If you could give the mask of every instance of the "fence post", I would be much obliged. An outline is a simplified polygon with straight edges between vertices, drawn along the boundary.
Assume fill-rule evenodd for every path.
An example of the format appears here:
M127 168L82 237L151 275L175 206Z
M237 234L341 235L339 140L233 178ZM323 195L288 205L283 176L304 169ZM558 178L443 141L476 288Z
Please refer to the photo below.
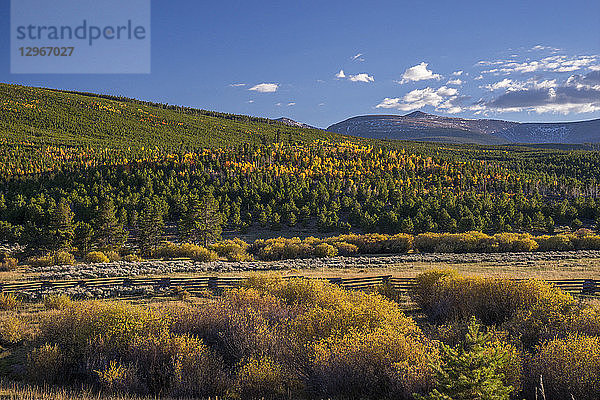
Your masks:
M596 292L597 288L597 286L595 280L587 279L583 281L582 294L585 294L592 295Z

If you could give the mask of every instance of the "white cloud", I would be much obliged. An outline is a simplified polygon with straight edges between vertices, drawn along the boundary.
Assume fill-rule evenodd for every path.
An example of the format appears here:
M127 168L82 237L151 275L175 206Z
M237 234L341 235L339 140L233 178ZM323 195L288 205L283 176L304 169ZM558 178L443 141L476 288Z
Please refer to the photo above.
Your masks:
M572 72L590 66L600 57L596 55L586 55L570 57L563 55L553 55L537 60L526 60L522 62L501 60L492 62L488 61L481 61L476 64L483 66L495 66L493 68L482 71L483 74L496 74L529 73L541 71L558 72Z
M403 74L402 79L399 83L402 84L410 82L434 79L438 80L441 79L441 75L435 74L430 70L427 69L429 63L422 62L419 64L414 66L407 69Z
M487 90L493 91L501 89L507 89L508 91L515 90L519 90L524 88L524 84L523 83L511 80L511 79L506 78L501 81L486 85L481 87L482 88L489 89Z
M249 100L246 102L250 104L254 103L254 100Z
M591 72L585 75L572 75L564 85L557 85L555 80L548 80L540 82L532 81L526 82L527 87L521 90L509 91L489 101L481 101L477 104L488 110L498 112L518 112L527 111L539 113L558 113L562 114L577 113L586 113L600 110L600 72Z
M488 90L493 91L501 89L506 89L507 92L512 91L522 90L527 88L538 89L546 89L553 88L558 86L556 79L548 80L538 81L532 78L525 81L517 81L510 79L506 78L500 81L490 84L484 86L480 86L480 88L484 88Z
M279 86L278 84L274 83L262 83L254 86L247 90L256 91L262 93L272 93L277 91Z
M411 91L400 98L386 98L376 106L376 108L391 109L397 109L403 111L410 111L419 109L428 106L436 107L438 111L442 110L446 112L453 113L459 112L463 110L452 102L457 99L458 92L456 89L443 86L437 89L428 87Z
M353 61L358 61L362 62L365 61L365 60L362 53L359 53L350 58Z
M286 105L289 106L293 106L297 104L294 102L290 102Z
M346 78L346 76L342 68L335 76L336 78L341 79Z
M282 103L280 102L276 103L275 105L279 107L280 106L282 106Z
M476 77L475 76L474 80L482 80L483 79L483 75L480 75Z
M325 106L325 103L319 103L318 106Z
M529 50L532 51L547 51L556 52L561 50L562 49L551 47L552 46L536 45Z
M443 86L438 89L437 89L436 93L437 93L442 96L454 96L458 94L458 90L454 88L449 88L445 86Z
M459 70L454 72L451 74L455 76L460 76L462 75L464 71L463 70Z
M592 71L600 71L600 65L590 65L588 68Z
M540 82L536 81L532 81L532 87L535 89L546 89L553 88L558 86L556 79L552 79L554 80L545 80Z
M233 83L228 86L233 87L239 87L246 86L246 84L244 83Z
M366 73L360 73L358 74L349 76L349 80L355 82L366 82L364 83L374 82L374 78Z
M453 79L448 81L447 84L452 85L462 85L463 83L463 81L462 80L457 78L458 79Z

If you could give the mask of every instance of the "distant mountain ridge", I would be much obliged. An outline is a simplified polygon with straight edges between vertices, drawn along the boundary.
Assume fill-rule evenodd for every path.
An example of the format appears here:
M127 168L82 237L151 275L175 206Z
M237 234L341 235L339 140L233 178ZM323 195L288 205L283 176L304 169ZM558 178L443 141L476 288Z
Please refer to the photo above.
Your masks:
M327 130L332 132L368 138L427 141L434 141L454 143L497 144L520 143L558 143L569 144L596 143L600 142L600 119L577 122L551 123L522 123L490 119L470 119L440 116L416 111L405 115L373 115L357 116L329 126Z
M321 129L296 121L286 117L283 117L273 120L276 121L288 126L289 126L312 129Z

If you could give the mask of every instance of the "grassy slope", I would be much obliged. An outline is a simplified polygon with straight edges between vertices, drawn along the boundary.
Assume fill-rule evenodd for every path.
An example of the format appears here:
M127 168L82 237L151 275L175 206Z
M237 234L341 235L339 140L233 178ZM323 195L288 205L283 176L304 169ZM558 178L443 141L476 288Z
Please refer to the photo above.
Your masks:
M10 141L28 141L37 144L66 145L115 148L150 146L173 150L235 145L245 142L251 143L272 142L279 130L281 140L287 140L291 137L292 141L309 142L319 139L341 139L341 135L314 129L291 127L268 120L178 107L171 107L128 99L97 95L18 86L0 83L0 137Z
M234 146L243 143L257 144L274 142L278 131L281 142L290 141L308 143L321 139L335 141L345 140L388 148L402 148L425 156L444 155L465 160L478 159L504 160L508 157L523 157L544 158L551 153L567 153L563 150L517 146L498 146L425 142L412 142L400 140L370 139L348 136L321 130L288 126L268 119L222 113L146 102L112 96L19 86L0 83L0 145L8 151L16 144L25 142L32 145L27 148L38 148L42 146L85 146L95 148L112 148L134 153L136 149L154 147L169 152L196 150L202 147Z

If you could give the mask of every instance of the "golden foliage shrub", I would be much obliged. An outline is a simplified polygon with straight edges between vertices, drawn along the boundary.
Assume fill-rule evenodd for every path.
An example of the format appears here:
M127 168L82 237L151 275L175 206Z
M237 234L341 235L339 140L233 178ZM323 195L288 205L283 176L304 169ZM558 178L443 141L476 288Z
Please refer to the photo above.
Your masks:
M251 357L240 362L235 375L235 380L233 388L230 392L231 397L243 399L282 398L289 393L293 393L298 396L303 390L299 379L295 378L294 374L287 371L281 363L266 356L260 357Z
M384 326L372 329L358 329L354 328L331 335L315 343L314 348L315 352L313 370L318 392L324 395L348 398L388 398L410 399L413 393L425 391L432 383L433 373L431 364L436 362L438 356L436 347L418 332L407 332L392 326Z
M40 383L52 384L54 383L63 382L68 374L67 369L67 363L65 355L58 345L46 343L30 352L27 359L27 378L35 382Z
M15 258L4 252L0 252L0 271L12 271L16 269L18 264L18 260Z
M529 308L522 310L515 315L512 320L508 321L505 326L514 336L518 336L520 340L525 346L530 348L542 342L542 341L577 333L600 337L600 308L595 305L578 304L564 301L563 299L550 297Z
M199 339L188 335L178 335L170 332L170 316L157 308L146 308L126 303L93 301L89 302L73 302L45 316L40 324L40 340L49 343L41 354L32 358L31 366L43 364L48 352L61 355L63 373L67 376L84 371L90 376L95 376L106 388L145 393L167 393L178 396L214 396L222 393L225 380L221 359Z
M580 400L595 400L600 398L600 337L576 334L572 334L567 337L547 340L537 347L529 362L527 374L531 387L535 387L542 375L545 392L548 399L567 399L574 398Z
M216 252L219 257L225 257L229 261L246 261L252 259L248 252L249 245L245 242L238 238L231 240L226 240L210 245L209 249Z
M84 256L84 261L90 263L108 263L110 260L103 252L99 251L94 251L87 253L85 257Z
M322 258L333 257L337 256L338 252L337 248L327 243L322 243L315 246L313 251L313 255L316 257Z
M3 345L14 345L29 337L31 333L29 325L16 315L6 315L0 317L0 343Z
M108 392L116 392L139 391L141 387L137 374L137 370L134 365L124 365L112 359L105 368L94 371L97 375L101 387Z
M128 254L124 256L123 256L122 260L131 263L138 262L142 261L142 259L139 255L135 254Z
M64 251L59 251L51 253L42 256L36 257L29 259L29 264L34 267L45 267L57 265L71 265L75 264L75 257L71 253Z
M584 235L577 235L571 238L571 243L572 241L574 249L589 250L600 250L600 235L586 234Z
M343 241L341 242L334 242L333 245L337 250L338 254L342 256L347 256L352 255L358 253L358 248L359 247L354 244L348 243Z
M405 253L412 249L413 241L413 237L407 234L385 235L383 234L373 233L360 235L354 234L349 234L328 238L327 242L334 245L339 242L345 242L357 246L359 253L364 254L389 253Z
M158 335L168 329L168 320L156 310L149 308L137 307L128 303L116 302L87 301L85 302L73 302L51 314L45 315L40 324L40 337L48 343L55 343L72 354L89 354L92 346L101 341L105 350L117 353L124 350L135 337L151 334Z
M59 294L55 295L49 295L44 298L44 304L45 308L49 310L56 309L62 309L71 306L73 302L69 296L64 294Z
M218 257L217 253L198 245L187 243L179 244L171 243L167 243L154 250L153 255L154 257L165 258L189 258L195 261L204 262L216 261Z
M536 237L535 236L535 240L538 244L539 250L544 251L564 251L573 249L573 244L569 236L561 234L549 236L547 235Z
M21 301L14 294L10 293L0 293L0 310L13 310L17 308L21 305Z
M186 335L176 335L166 332L159 335L152 335L136 336L127 348L124 358L139 366L137 372L139 383L144 386L145 391L152 393L167 392L176 396L211 396L222 392L225 379L220 359L199 339Z
M296 338L311 350L313 390L328 395L377 397L382 391L391 390L399 396L409 396L413 390L419 390L430 383L430 361L435 360L436 349L412 320L404 315L397 304L379 295L347 290L322 281L305 279L294 279L284 280L277 276L253 276L246 282L246 286L280 299L296 311L297 315L289 320L289 336Z
M501 233L490 236L480 232L473 231L471 232L453 234L447 233L426 233L417 235L414 240L414 248L422 252L438 252L459 253L482 252L528 252L538 250L538 244L531 235L527 234L505 233Z
M536 307L543 310L549 307L556 307L561 310L569 310L575 303L573 297L548 283L534 280L521 281L499 278L467 277L442 271L431 271L418 276L414 290L414 298L427 314L432 321L440 321L456 319L464 319L474 316L486 324L502 324L517 315L524 315L531 312Z

